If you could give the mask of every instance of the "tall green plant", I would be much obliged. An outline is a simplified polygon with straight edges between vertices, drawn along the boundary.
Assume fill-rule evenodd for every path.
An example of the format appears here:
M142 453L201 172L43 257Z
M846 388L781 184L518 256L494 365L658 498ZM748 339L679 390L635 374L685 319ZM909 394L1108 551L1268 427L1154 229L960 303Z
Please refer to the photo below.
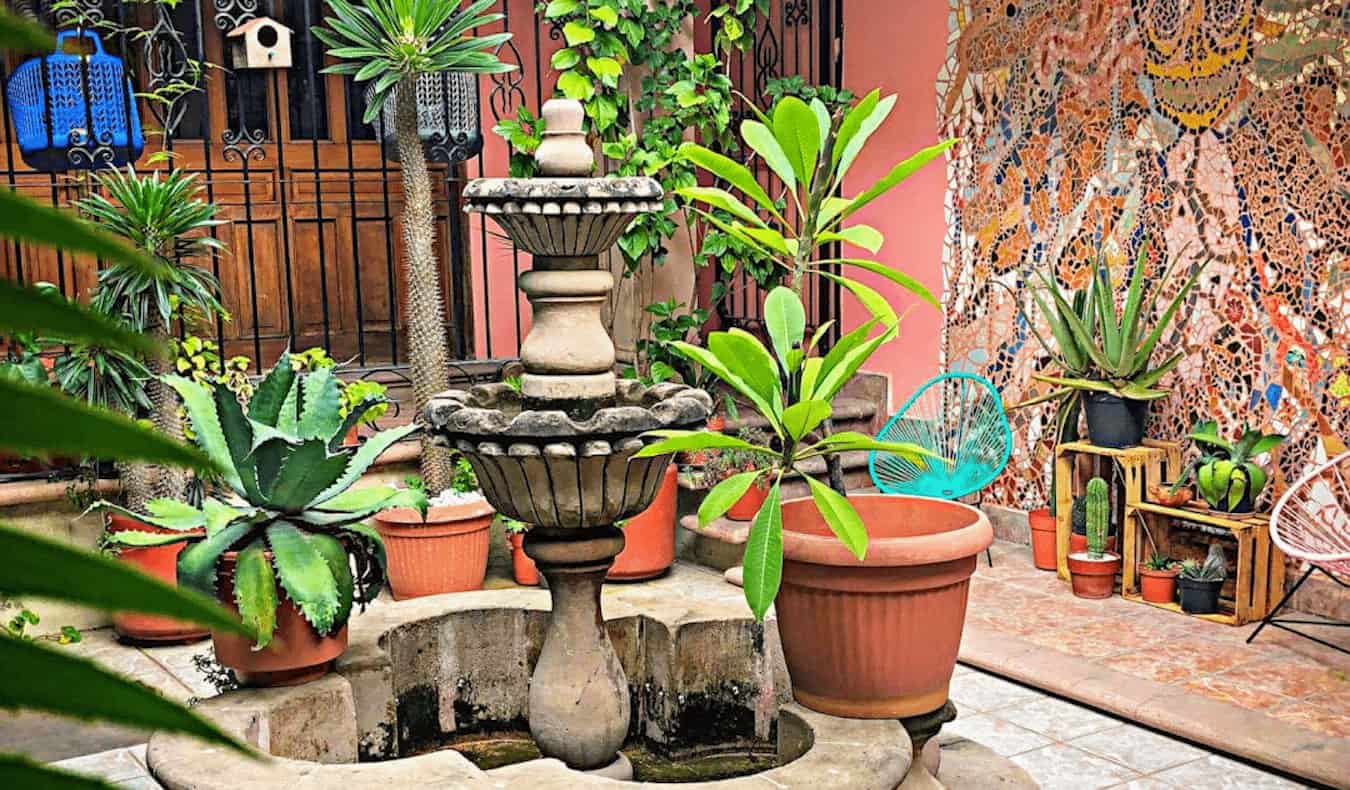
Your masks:
M475 37L474 31L503 19L502 13L483 13L498 0L477 0L461 7L459 0L326 0L333 15L325 19L327 27L314 29L313 34L328 46L328 55L341 61L322 70L326 73L351 75L355 82L373 84L373 95L363 120L372 123L392 98L404 196L404 211L401 221L405 243L405 280L408 285L407 314L411 373L416 406L420 410L434 394L449 389L450 364L441 294L440 269L435 250L435 215L430 178L419 132L417 112L417 84L420 77L447 72L502 73L515 68L498 60L495 50L511 38L510 32ZM433 494L446 489L453 475L453 461L448 452L422 441L421 474Z
M1085 496L1086 536L1089 556L1094 559L1100 559L1106 550L1109 519L1109 497L1106 481L1099 477L1094 477L1087 485Z
M39 643L0 634L0 665L22 681L0 686L0 708L39 710L59 715L193 735L215 744L248 752L246 747L186 708L91 662ZM169 616L248 634L248 630L212 601L176 589L108 559L0 524L0 587L9 596L35 596L113 611L138 611ZM36 455L93 453L102 457L182 464L210 470L210 461L203 455L135 424L127 418L62 396L43 382L35 384L18 377L0 377L0 412L10 417L0 422L0 450ZM154 353L153 341L43 289L0 280L0 333L63 337L88 342L98 340L125 353ZM0 188L0 238L93 255L153 273L161 264L79 218ZM42 765L18 754L0 753L0 776L5 787L111 787L102 782ZM55 42L45 31L0 9L0 51L50 51Z
M799 473L807 481L816 505L834 534L860 559L866 555L868 536L864 525L845 494L818 481L799 467L805 461L855 450L878 450L896 454L921 467L932 453L912 443L884 442L854 431L822 435L820 429L832 414L831 401L878 347L896 338L896 330L875 317L842 337L823 357L817 354L824 332L817 330L809 340L805 336L806 313L800 297L789 288L779 286L768 294L763 308L773 353L753 336L739 329L708 334L707 349L677 340L671 344L678 352L710 372L751 404L766 421L779 450L715 432L674 430L651 432L656 441L637 453L643 457L714 448L729 448L754 453L773 462L729 477L709 491L698 511L701 527L720 517L762 478L771 481L767 499L753 520L744 556L744 593L755 616L761 620L776 596L781 581L783 542L780 486L786 474Z

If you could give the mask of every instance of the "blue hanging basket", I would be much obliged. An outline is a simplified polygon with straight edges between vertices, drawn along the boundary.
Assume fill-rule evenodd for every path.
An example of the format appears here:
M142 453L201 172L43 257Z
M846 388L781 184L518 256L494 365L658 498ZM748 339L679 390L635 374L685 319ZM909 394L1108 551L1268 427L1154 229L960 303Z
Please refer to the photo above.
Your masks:
M6 84L6 95L23 161L38 171L53 172L125 165L138 159L145 146L134 91L121 59L106 53L97 32L63 31L57 37L56 49L51 55L27 60L15 69ZM87 38L95 51L91 55L67 54L62 50L65 40Z

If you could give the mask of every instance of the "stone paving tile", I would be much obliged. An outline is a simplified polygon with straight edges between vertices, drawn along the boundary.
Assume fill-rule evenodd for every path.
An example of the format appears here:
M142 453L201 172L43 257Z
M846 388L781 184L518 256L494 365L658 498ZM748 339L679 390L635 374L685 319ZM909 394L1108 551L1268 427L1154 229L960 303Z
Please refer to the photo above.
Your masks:
M958 735L993 750L996 754L1006 757L1046 746L1054 742L1051 739L1003 720L992 714L979 714L970 716L961 715L954 721L944 726L943 733Z
M1155 774L1155 778L1181 788L1192 790L1297 790L1306 786L1217 755L1210 756Z
M1285 705L1265 711L1275 718L1293 725L1341 738L1350 738L1350 708L1334 704L1319 705L1317 700L1292 701Z
M115 783L118 788L124 788L127 790L164 790L163 786L149 775Z
M213 655L213 649L210 641L206 640L195 644L147 648L141 648L142 652L172 675L190 691L193 697L204 699L214 696L219 692L193 664L194 658L199 655Z
M1122 784L1113 786L1108 790L1175 790L1175 786L1151 777L1145 777Z
M1047 736L1055 740L1066 741L1117 726L1119 722L1115 719L1057 698L1044 697L1001 709L997 712L999 717L1037 733Z
M148 657L141 650L120 644L110 628L83 633L81 642L67 646L72 653L82 658L96 661L104 668L135 679L155 689L166 696L177 701L185 701L192 696L191 691L172 674L159 664Z
M1197 694L1252 710L1264 712L1291 702L1291 698L1246 682L1235 682L1221 674L1196 679L1182 684L1178 687L1185 692Z
M1348 685L1344 675L1324 665L1308 660L1274 659L1247 663L1222 672L1217 676L1233 683L1243 684L1295 698L1302 698L1326 694L1342 690Z
M1026 771L1039 785L1042 790L1096 790L1113 786L1139 777L1138 773L1108 760L1093 755L1065 744L1059 743L1016 755L1009 758Z
M1147 644L1140 651L1124 653L1104 659L1103 665L1136 676L1171 684L1186 683L1199 677L1229 670L1250 662L1261 660L1266 655L1262 651L1236 646L1217 648L1214 642L1195 637L1164 638Z
M89 776L97 777L110 782L119 782L149 775L143 760L144 745L133 747L115 749L59 761L52 764L57 768Z
M950 688L950 696L961 714L970 714L998 709L1044 696L1041 692L983 673L971 673L953 678Z
M1206 751L1177 740L1132 725L1123 725L1070 740L1070 745L1088 752L1114 761L1143 774L1150 774L1206 756Z

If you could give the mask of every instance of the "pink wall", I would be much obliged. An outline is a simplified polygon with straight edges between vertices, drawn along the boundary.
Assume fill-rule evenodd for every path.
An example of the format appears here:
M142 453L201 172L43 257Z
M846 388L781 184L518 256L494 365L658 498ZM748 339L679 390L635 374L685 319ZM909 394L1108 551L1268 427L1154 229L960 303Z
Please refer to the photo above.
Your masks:
M846 194L857 194L911 153L939 141L935 105L936 75L946 56L948 4L934 0L846 0L843 13L845 86L860 94L879 87L884 95L897 94L897 104L885 125L869 140L869 147L850 170ZM887 240L875 259L916 277L940 297L943 284L942 255L946 228L943 207L946 180L944 163L936 161L854 216L880 230ZM867 368L891 376L892 407L900 405L919 385L938 373L943 314L878 276L857 272L855 276L889 297L899 313L913 307L902 323L900 338L879 350ZM844 330L857 326L868 315L850 294L844 294ZM867 257L866 251L851 248L847 254Z

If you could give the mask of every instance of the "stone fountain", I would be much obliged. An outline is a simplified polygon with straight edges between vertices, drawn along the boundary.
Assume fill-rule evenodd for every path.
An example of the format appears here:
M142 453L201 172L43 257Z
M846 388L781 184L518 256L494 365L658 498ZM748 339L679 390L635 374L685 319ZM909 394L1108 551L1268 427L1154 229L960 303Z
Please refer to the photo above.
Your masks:
M635 458L645 432L662 428L696 428L704 423L713 406L707 393L679 385L644 386L637 382L615 380L615 350L600 313L615 280L599 261L637 215L662 207L661 185L647 177L591 178L594 156L582 130L583 110L579 103L552 99L541 108L547 130L536 157L542 177L529 179L477 179L464 190L468 211L491 217L519 247L533 256L533 269L520 275L518 284L533 306L533 324L519 351L524 371L519 389L500 382L444 392L427 404L426 419L437 442L460 451L472 464L486 498L502 514L532 525L523 545L549 583L552 610L542 651L529 685L529 731L544 755L560 759L572 768L621 776L631 773L619 751L630 725L629 686L603 623L599 597L606 573L625 541L615 523L642 512L652 500L671 457Z

